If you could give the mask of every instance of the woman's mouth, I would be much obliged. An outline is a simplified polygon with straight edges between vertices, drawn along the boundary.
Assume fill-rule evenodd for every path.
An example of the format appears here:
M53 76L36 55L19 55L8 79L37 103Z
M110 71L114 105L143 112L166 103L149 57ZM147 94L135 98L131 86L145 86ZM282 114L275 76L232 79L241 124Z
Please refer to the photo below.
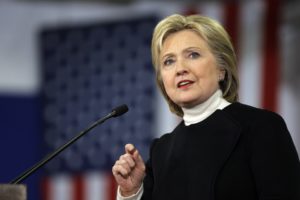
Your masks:
M190 85L194 83L193 81L187 80L184 80L180 81L177 85L178 88L186 88L190 86Z

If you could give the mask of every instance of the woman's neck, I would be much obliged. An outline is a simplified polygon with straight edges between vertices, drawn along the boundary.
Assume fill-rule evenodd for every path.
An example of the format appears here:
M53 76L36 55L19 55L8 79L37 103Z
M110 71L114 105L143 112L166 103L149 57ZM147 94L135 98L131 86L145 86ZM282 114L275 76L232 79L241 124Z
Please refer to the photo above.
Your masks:
M219 88L211 97L204 102L191 108L182 108L184 114L183 117L184 122L186 126L200 122L204 120L218 109L222 109L231 104L222 97L222 92Z

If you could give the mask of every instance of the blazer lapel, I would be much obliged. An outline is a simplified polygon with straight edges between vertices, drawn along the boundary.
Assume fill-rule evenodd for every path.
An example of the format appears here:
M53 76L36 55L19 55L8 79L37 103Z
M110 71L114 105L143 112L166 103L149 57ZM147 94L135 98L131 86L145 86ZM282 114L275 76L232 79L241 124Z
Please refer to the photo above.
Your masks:
M160 157L159 161L155 162L159 172L157 172L155 177L157 185L154 194L155 199L196 199L213 200L213 190L216 177L226 162L238 141L241 131L241 127L223 111L217 110L214 114L200 123L188 126L187 127L182 123L174 130L169 139L160 147L164 149L156 148L155 153L156 157Z
M217 110L212 116L198 125L190 126L188 132L189 136L186 143L187 149L186 157L187 162L188 184L188 189L189 199L192 199L200 195L204 199L213 199L215 181L218 174L230 156L236 145L240 136L241 130L241 126L232 119L222 110Z

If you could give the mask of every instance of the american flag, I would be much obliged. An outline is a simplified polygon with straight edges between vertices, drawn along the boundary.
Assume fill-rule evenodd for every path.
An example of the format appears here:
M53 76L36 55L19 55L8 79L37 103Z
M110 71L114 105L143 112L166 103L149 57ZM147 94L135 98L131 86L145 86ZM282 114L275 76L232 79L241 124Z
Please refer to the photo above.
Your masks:
M115 107L121 104L128 104L129 112L118 118L110 120L93 130L75 143L46 165L46 175L43 179L43 200L107 200L115 198L115 184L111 175L111 168L115 161L124 151L124 145L129 142L135 144L145 159L148 157L148 149L153 136L154 111L155 81L151 61L150 47L152 32L157 20L154 16L141 17L143 18L125 20L114 22L59 28L47 28L41 32L40 37L41 61L44 80L43 86L44 118L44 140L47 152L53 151L65 143L90 124L108 113Z

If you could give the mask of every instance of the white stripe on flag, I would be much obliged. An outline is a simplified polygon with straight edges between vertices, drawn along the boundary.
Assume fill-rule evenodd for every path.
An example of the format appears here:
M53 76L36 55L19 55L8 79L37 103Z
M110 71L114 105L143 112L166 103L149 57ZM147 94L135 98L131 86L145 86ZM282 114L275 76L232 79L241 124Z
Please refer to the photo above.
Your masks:
M300 82L296 80L298 80L300 74L298 70L298 60L296 55L300 50L300 45L294 45L298 43L298 35L300 35L300 29L297 29L298 25L297 26L296 14L294 17L290 17L290 20L287 20L284 24L281 31L281 42L280 47L283 53L281 59L282 59L281 66L282 64L280 85L279 89L278 110L285 120L292 136L297 149L299 156L300 154L300 126L299 122L300 114L299 101L300 103L300 95L299 90ZM286 14L291 14L295 8L291 7Z
M108 185L109 181L107 175L103 173L93 172L94 173L89 173L84 176L84 192L85 200L104 200L108 199L108 195L109 196L107 192L109 186Z
M240 88L239 92L240 96L240 101L247 104L254 106L261 107L262 99L261 93L262 85L262 54L263 24L264 4L260 1L248 1L241 4L240 20L239 24L240 29L239 48L239 68Z
M299 131L300 129L298 123L299 125L299 119L300 115L299 114L299 110L296 105L300 104L299 103L295 97L295 92L291 87L284 83L283 82L280 86L279 91L279 113L282 115L286 122L289 130L296 146L299 153L300 151L300 145L299 140L300 142L300 136Z
M64 175L58 175L49 179L50 181L50 190L49 195L51 195L50 200L72 200L74 199L73 196L72 180L68 176Z
M155 110L156 108L155 114L156 116L155 117L156 123L155 121L156 126L156 130L154 130L155 135L156 137L160 137L161 135L172 131L177 124L178 124L181 119L177 118L175 114L171 113L165 99L164 98L161 94L158 88L156 90L156 101Z
M200 14L206 16L210 17L220 22L220 23L224 23L224 5L222 3L218 2L208 2L210 3L205 3L201 4L200 10Z

